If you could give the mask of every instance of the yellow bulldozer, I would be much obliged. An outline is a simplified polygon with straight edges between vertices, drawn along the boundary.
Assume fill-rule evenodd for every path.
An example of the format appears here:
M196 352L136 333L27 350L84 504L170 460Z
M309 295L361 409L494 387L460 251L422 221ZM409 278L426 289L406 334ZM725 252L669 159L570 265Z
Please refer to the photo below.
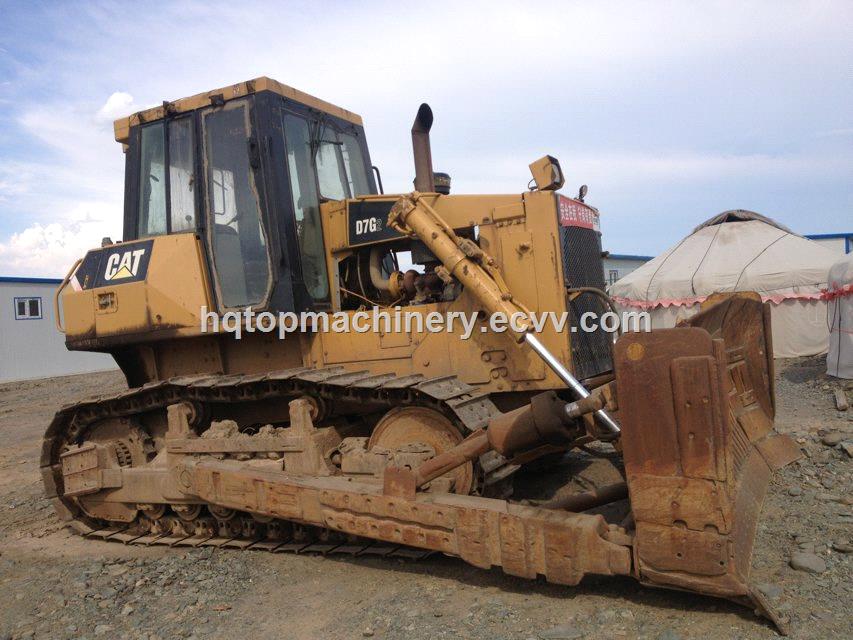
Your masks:
M41 462L44 486L61 520L86 537L130 543L418 557L435 551L519 577L575 586L587 573L634 576L641 583L728 598L775 617L748 577L757 522L771 473L799 455L790 439L774 434L773 364L768 311L756 295L712 296L697 315L673 329L611 333L578 330L584 313L600 317L611 304L604 291L598 212L583 200L558 193L565 180L558 162L547 155L529 166L533 176L524 194L451 196L449 175L433 172L429 139L433 112L421 104L412 129L415 169L414 192L384 195L379 170L372 166L360 116L264 77L143 110L114 124L126 158L123 240L92 249L72 267L56 294L57 315L69 349L110 353L126 377L128 390L63 406L45 432ZM465 338L460 323L443 331L386 321L401 310L414 316L469 314L475 325ZM365 332L322 331L317 318L331 313L378 323ZM312 318L287 334L254 329L252 316L276 326L288 312ZM549 311L569 319L565 326L535 326L531 317ZM494 330L489 319L497 313L515 318L506 331ZM241 336L225 329L228 312L237 314ZM571 458L582 470L563 473Z

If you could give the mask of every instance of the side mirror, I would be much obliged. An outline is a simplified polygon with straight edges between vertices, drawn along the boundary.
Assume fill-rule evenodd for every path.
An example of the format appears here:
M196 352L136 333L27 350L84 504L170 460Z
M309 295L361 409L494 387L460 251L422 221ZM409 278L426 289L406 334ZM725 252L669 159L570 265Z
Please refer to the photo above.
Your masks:
M564 185L565 179L558 160L551 156L546 155L532 163L529 166L537 190L548 190L552 191L560 189Z

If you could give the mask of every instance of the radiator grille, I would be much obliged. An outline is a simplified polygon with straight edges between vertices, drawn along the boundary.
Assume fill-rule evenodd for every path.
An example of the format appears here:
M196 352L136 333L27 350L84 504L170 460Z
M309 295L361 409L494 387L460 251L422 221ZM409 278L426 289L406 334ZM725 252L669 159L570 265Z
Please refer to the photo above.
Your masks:
M571 347L575 376L582 379L612 370L611 349L612 335L600 329L593 333L583 332L580 327L580 318L586 311L599 315L607 309L598 297L584 293L569 304L569 315L572 328L571 339ZM560 226L560 231L564 276L567 287L594 287L604 291L604 279L600 235L596 230L573 226Z

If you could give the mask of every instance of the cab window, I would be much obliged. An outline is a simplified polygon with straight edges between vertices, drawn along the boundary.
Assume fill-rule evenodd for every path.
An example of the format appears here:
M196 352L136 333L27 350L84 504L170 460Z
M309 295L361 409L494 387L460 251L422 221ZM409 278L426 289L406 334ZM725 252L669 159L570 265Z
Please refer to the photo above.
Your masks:
M329 126L321 126L317 141L316 162L317 174L321 197L332 200L340 200L370 193L367 174L358 140L355 136L349 133L342 133Z
M346 171L347 183L352 198L361 195L370 194L371 190L368 181L367 173L359 141L355 135L343 132L340 136L341 144L341 154Z
M142 128L140 135L140 170L139 193L138 222L138 237L150 236L167 233L165 157L165 126L162 121Z
M317 188L311 157L311 135L308 121L296 115L285 113L282 118L287 152L287 166L304 282L310 294L315 301L324 301L329 299L329 285L326 264ZM325 159L328 163L337 163L334 153ZM343 184L339 181L330 183L340 189Z
M168 122L159 122L144 126L140 133L140 164L137 238L191 230L195 229L194 168L193 121L190 116ZM169 167L168 175L166 171L167 162Z
M194 164L193 118L185 117L169 123L168 131L170 204L170 232L190 231L195 229Z
M262 304L266 300L271 283L271 271L266 234L261 219L259 197L249 153L251 131L249 107L247 101L236 101L203 113L203 122L209 241L211 246L215 278L222 308L239 308Z

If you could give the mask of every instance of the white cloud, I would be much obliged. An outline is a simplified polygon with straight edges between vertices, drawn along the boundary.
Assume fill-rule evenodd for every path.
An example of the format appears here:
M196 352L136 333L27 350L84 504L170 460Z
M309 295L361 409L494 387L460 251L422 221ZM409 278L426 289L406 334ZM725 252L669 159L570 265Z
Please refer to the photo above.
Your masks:
M20 216L22 228L0 239L0 275L63 276L69 267L89 249L98 247L103 236L121 237L123 186L123 157L120 145L112 139L111 111L133 106L132 97L115 93L97 110L89 108L85 103L38 104L21 112L17 119L21 129L30 135L32 140L45 146L51 151L31 160L17 160L0 157L0 212L4 212L4 224L12 226ZM6 211L20 212L17 216Z
M96 120L112 123L116 119L127 116L139 110L131 94L124 92L114 92L109 97L104 104L98 111L96 115Z
M653 183L671 188L696 188L698 184L774 180L783 181L806 180L812 183L843 178L853 174L853 157L833 157L816 154L708 154L679 152L649 154L627 151L613 151L580 153L574 149L556 147L551 149L533 150L512 155L450 155L444 158L448 166L460 169L451 173L455 193L493 193L522 191L530 178L527 165L547 152L558 157L567 180L566 192L573 192L576 185L587 183L599 193L604 189L625 193ZM484 175L480 167L489 167L488 175Z
M0 205L12 202L23 196L31 189L34 182L34 176L32 170L26 163L14 162L0 162Z
M62 223L57 222L46 224L36 223L18 233L14 233L6 240L0 243L0 263L4 275L15 275L53 277L62 277L77 259L82 257L90 249L100 246L101 238L110 234L110 225L105 225L104 220L89 214L82 215L77 214L75 219ZM117 230L113 229L112 239L119 239ZM90 207L83 206L80 210L86 210Z

